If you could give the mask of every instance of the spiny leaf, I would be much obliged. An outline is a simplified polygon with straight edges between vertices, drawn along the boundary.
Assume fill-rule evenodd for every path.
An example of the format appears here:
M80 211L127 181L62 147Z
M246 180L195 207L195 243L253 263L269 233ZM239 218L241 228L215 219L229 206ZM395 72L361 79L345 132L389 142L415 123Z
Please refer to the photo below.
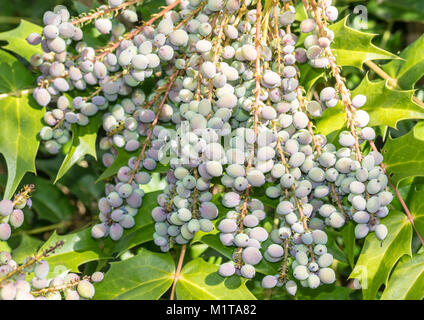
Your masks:
M422 36L406 48L400 55L403 60L394 60L387 64L382 67L391 77L391 78L396 79L398 84L401 88L406 90L414 88L415 83L423 77L424 73L424 57L422 53L424 49L424 34Z
M372 44L371 42L375 35L356 30L347 26L347 21L348 17L330 26L330 28L335 34L335 38L331 47L336 57L337 64L341 66L353 66L361 69L364 63L369 60L375 60L394 59L398 57L389 52L379 48Z
M422 300L424 297L424 254L417 254L412 257L404 257L396 267L385 289L381 298L383 300Z
M364 299L375 299L377 292L382 284L386 284L392 269L398 260L405 255L411 255L412 228L405 214L398 211L391 211L389 215L382 222L387 226L388 232L387 238L382 242L378 240L374 233L369 234L366 238L360 255L354 269L349 277L359 279L363 289L363 295Z
M76 163L82 159L86 155L90 155L97 159L96 150L96 143L97 133L100 127L101 123L101 115L99 114L94 117L90 118L90 123L86 126L81 127L79 126L72 126L72 145L67 154L59 170L56 178L55 183L64 176L69 169Z
M408 119L424 119L424 109L412 102L413 91L403 91L391 89L387 86L385 81L371 82L367 76L356 89L352 91L352 96L360 94L364 94L368 97L366 104L362 109L368 112L370 116L370 126L386 125L395 128L399 120ZM325 110L321 118L317 119L317 131L322 134L326 135L332 132L346 127L346 115L340 102L336 107Z
M36 170L34 161L38 150L39 145L38 134L42 127L42 120L44 113L44 109L38 106L32 97L26 93L16 97L8 95L10 93L20 91L31 86L33 79L32 75L12 56L5 52L0 50L0 117L2 124L0 128L0 152L4 157L6 161L8 169L8 178L4 198L11 198L26 172L31 172L35 173Z
M388 173L396 187L400 181L408 177L424 176L424 123L420 122L407 134L401 137L394 139L389 137L382 151L385 158L384 162L386 165Z
M137 256L123 261L111 263L111 266L102 282L95 284L96 294L94 299L101 300L155 300L160 298L169 288L172 284L175 271L175 264L169 253L154 253L142 248Z
M43 29L37 25L22 19L19 26L12 30L5 32L0 33L0 40L6 41L9 43L2 48L12 51L29 61L32 55L38 53L42 53L41 45L34 46L29 44L26 40L29 34L35 32L41 34Z
M218 267L217 265L208 263L200 258L191 261L184 266L176 286L176 292L178 299L183 300L256 300L253 294L245 287L246 280L241 280L240 277L234 276L227 278L222 277L217 273Z

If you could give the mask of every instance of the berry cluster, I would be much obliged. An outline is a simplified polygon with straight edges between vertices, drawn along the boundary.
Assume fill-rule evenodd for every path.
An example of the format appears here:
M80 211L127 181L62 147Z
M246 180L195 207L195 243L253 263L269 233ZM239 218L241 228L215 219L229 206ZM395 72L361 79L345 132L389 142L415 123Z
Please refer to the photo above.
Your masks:
M0 201L0 240L5 241L9 239L12 231L11 227L18 228L23 225L24 219L24 212L21 210L26 207L31 208L32 202L30 196L31 192L35 189L33 185L26 185L21 191L21 192L15 195L13 200L5 199Z
M34 96L40 105L55 108L47 111L41 136L51 153L57 153L61 144L68 140L70 126L87 125L90 117L101 114L105 135L100 142L105 167L111 166L120 152L136 152L106 186L105 197L99 200L100 222L92 228L93 238L109 237L117 241L122 237L124 229L134 227L134 217L142 206L143 192L142 185L147 184L158 164L170 167L165 177L168 185L157 198L158 206L151 211L155 225L154 242L164 251L190 242L198 231L211 232L219 212L212 199L218 188L225 188L221 204L229 210L217 223L221 244L234 248L233 259L221 265L218 272L223 276L240 275L251 280L256 274L255 266L264 260L281 265L278 274L266 275L261 282L264 288L285 286L289 294L296 294L298 282L305 287L314 288L336 281L332 266L333 258L326 245L329 240L324 228L340 229L350 219L356 223L355 236L363 239L371 230L383 242L388 230L379 220L387 215L393 196L387 189L388 180L381 166L384 157L375 150L365 155L362 147L373 142L376 133L368 125L370 118L365 110L358 110L366 104L366 96L350 96L331 48L335 36L327 24L337 20L338 13L331 0L303 1L309 17L299 23L292 1L273 1L235 0L168 0L165 8L146 22L126 32L125 26L110 19L117 12L131 23L139 21L131 7L143 1L110 1L108 5L83 18L70 19L65 8L60 6L45 14L43 35L29 35L28 42L36 44L41 42L45 55L32 57L33 65L38 66L42 74ZM348 129L339 133L337 143L329 143L324 135L314 133L314 119L338 104L345 108ZM307 97L301 85L302 77L299 66L306 63L329 73L330 81L313 100ZM79 25L92 20L100 34L111 34L111 42L103 48L93 49L83 42ZM153 76L159 78L152 93L147 97L140 87L144 80ZM64 93L72 89L82 91L91 86L98 86L89 96L68 98ZM255 194L263 188L267 197L278 202L274 213ZM271 215L275 222L272 230L266 229L264 223Z
M66 273L51 279L48 278L50 266L46 260L42 260L64 243L58 243L57 245L44 251L43 253L37 256L27 258L22 265L18 265L12 258L8 252L0 252L0 300L85 300L93 298L95 291L93 283L102 281L104 276L102 272L96 272L90 277L85 277L81 278L78 274L72 273Z

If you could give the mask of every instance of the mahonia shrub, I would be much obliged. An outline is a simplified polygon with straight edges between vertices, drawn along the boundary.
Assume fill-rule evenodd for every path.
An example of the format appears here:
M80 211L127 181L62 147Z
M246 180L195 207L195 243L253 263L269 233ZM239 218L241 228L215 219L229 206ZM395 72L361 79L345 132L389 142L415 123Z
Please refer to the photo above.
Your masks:
M423 220L419 213L419 176L423 170L421 130L420 122L408 134L395 139L388 137L387 127L396 127L399 120L424 118L423 103L410 91L424 72L409 70L420 63L410 51L419 50L420 42L399 57L372 44L373 35L352 29L331 0L203 0L132 1L110 0L106 4L74 16L71 8L59 5L44 13L41 27L23 21L6 48L27 61L22 64L10 52L0 51L1 66L12 76L0 86L0 103L5 124L0 130L13 138L0 137L0 150L7 165L8 175L0 208L0 237L6 249L0 253L0 299L177 299L312 299L322 294L333 299L362 298L423 298L423 254ZM353 91L346 78L343 67L363 69L365 65L385 80L373 81L363 72L362 81ZM28 235L54 230L73 231L60 235L54 232L44 244ZM26 172L34 172L36 168L51 179L25 176L21 190L14 195ZM51 226L35 226L33 210L41 217L56 223ZM68 213L75 204L81 216L71 218ZM21 246L9 246L10 241L21 235ZM104 263L118 257L120 262ZM237 286L228 282L238 278Z

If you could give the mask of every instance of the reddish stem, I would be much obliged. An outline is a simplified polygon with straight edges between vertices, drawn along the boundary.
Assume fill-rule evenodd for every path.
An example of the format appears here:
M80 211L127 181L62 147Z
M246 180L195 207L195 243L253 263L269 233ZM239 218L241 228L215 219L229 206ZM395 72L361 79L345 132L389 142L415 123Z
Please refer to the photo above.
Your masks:
M175 291L176 285L178 281L180 276L183 263L186 250L186 245L183 245L181 251L177 268L174 278L173 284L172 286L170 300L174 300L175 298Z

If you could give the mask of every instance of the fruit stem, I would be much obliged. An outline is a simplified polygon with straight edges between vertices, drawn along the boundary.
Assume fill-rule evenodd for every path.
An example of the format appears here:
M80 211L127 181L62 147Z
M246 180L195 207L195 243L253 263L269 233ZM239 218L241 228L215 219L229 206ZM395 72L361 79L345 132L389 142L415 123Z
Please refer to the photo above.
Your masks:
M177 267L176 273L175 273L172 287L171 292L170 300L174 300L175 298L175 291L176 285L180 277L182 267L186 250L187 244L183 245L181 250Z
M83 17L76 18L70 22L74 25L81 25L85 23L85 22L89 22L96 19L109 14L114 13L112 14L117 13L121 10L133 5L142 5L144 2L144 0L134 0L126 2L125 2L121 4L121 5L114 8L109 7L102 9L98 8L96 11L91 14L82 16Z
M341 73L341 67L337 65L336 59L330 47L325 48L325 53L329 61L330 67L337 84L342 100L345 110L347 118L349 128L355 140L356 157L360 163L362 159L362 153L359 144L359 139L356 130L354 116L356 109L352 106L351 97L349 92L342 78ZM326 22L322 14L321 10L318 6L316 0L310 0L310 2L316 23L317 23L321 36L324 37L326 36ZM307 0L304 3L304 5L309 2Z
M60 291L64 291L66 289L74 288L78 286L79 282L80 284L81 279L74 279L76 280L71 280L69 283L58 286L50 287L46 288L36 291L32 291L31 294L39 296L40 295L44 295L48 293ZM81 280L86 280L89 281L90 281L90 277L86 276Z
M41 253L39 255L35 255L25 263L10 272L0 279L0 284L4 281L10 278L16 274L20 273L25 269L30 266L42 259L46 257L51 253L52 253L57 249L63 246L64 245L64 241L63 240L58 242L54 245L45 250Z
M44 232L53 230L58 229L64 228L69 226L73 224L72 223L71 221L65 221L59 223L42 227L29 230L25 231L21 231L13 234L16 235L24 235L22 234L28 235L39 234Z
M194 10L182 21L173 29L176 30L180 28L180 27L184 25L189 21L205 7L207 3L207 1L204 1Z
M163 107L168 97L170 91L178 75L180 70L178 70L174 72L174 73L170 78L169 83L165 92L164 96L159 105L158 108L155 118L152 123L150 130L143 144L142 150L141 151L137 158L136 164L133 170L132 174L128 183L132 182L139 167L142 159L145 153L147 146L150 141L151 137L153 133L153 130L157 124Z

